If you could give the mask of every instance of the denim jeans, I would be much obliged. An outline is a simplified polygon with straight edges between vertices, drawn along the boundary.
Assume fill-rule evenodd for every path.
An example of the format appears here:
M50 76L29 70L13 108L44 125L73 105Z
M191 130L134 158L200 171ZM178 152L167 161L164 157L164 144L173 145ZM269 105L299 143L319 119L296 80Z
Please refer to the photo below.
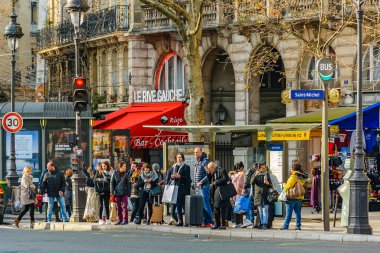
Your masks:
M258 205L259 212L260 216L261 224L263 225L267 225L268 221L269 209L269 205Z
M288 199L286 202L286 215L285 220L283 226L283 228L287 229L289 228L289 224L291 220L293 212L293 210L294 210L296 217L296 228L301 228L301 214L302 200L298 199Z
M246 214L246 219L251 221L253 224L254 220L254 198L252 197L250 197L249 209L247 213Z
M211 186L209 185L205 185L201 187L201 192L203 199L203 208L204 224L213 224L212 214L212 210L211 206L210 197Z
M56 198L59 203L60 207L60 211L61 217L64 222L68 222L68 220L66 212L66 206L65 201L63 196L59 197L49 197L48 208L48 214L47 221L50 222L51 222L51 220L53 212L54 201L55 199Z

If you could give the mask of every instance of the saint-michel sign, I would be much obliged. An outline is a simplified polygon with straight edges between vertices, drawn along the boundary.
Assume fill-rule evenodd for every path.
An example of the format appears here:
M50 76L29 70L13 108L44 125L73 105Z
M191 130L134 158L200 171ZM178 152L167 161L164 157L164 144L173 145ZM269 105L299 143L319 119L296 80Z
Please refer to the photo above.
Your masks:
M183 97L184 94L182 89L177 89L173 90L147 90L143 91L139 90L133 92L133 102L136 103L146 103L165 102L169 102L182 101Z

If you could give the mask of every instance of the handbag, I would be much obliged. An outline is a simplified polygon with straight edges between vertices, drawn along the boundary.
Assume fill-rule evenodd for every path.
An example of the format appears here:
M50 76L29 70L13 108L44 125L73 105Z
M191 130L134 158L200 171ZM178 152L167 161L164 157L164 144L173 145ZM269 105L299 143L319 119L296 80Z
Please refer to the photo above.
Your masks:
M105 178L95 178L94 181L95 189L97 193L111 192L110 191L110 185L109 181Z
M287 195L285 190L283 190L280 195L279 194L278 200L282 202L286 202L287 200Z
M157 196L162 194L162 189L160 185L157 185L153 187L150 189L150 195L153 196Z
M237 196L236 199L234 209L234 213L241 214L247 213L249 210L250 202L250 198L243 195L239 195L241 196Z
M279 197L279 192L278 194L277 190L271 189L268 191L267 200L270 203L272 203L276 202Z
M36 196L36 194L34 190L35 189L28 188L28 198L31 200L35 200Z
M302 185L297 181L293 188L292 188L287 191L287 195L286 195L288 199L295 198L299 198L304 196L306 192L305 187Z
M221 200L225 200L235 196L237 195L237 192L234 185L231 183L227 183L229 184L219 186L219 192Z
M166 185L164 191L162 199L162 203L172 204L176 204L177 203L178 191L178 186L174 185Z

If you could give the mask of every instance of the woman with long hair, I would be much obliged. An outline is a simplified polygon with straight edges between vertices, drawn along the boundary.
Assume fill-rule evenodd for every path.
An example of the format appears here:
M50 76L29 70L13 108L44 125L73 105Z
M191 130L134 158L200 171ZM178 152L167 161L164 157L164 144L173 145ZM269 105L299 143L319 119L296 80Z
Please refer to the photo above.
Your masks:
M140 200L139 217L135 224L141 224L142 219L146 203L148 203L148 207L149 215L147 223L147 225L150 225L153 209L153 198L150 193L150 190L154 187L158 185L158 177L157 173L153 170L151 165L147 163L146 162L143 166L143 172L140 176L138 182L136 182L134 186L140 188L141 188L140 193Z
M31 193L35 191L35 186L33 183L32 167L26 166L23 170L21 182L21 203L24 207L22 211L18 217L14 222L16 227L19 227L19 224L25 214L26 214L29 210L31 223L30 227L33 228L35 222L34 215L34 207L35 199Z
M131 192L130 195L130 199L133 206L132 214L131 215L130 222L134 222L139 210L140 206L140 196L139 187L135 184L139 179L141 171L137 162L132 162L131 166L131 170L129 172L129 180Z
M94 179L95 190L99 196L100 207L99 208L99 224L112 224L109 220L110 214L109 203L110 205L110 182L112 174L111 173L111 166L110 166L108 161L106 161L101 163L101 165L96 172ZM102 215L103 211L103 207L105 207L106 213L106 219L104 220Z
M69 217L71 217L72 211L72 196L73 192L72 187L72 182L71 178L73 174L73 170L69 168L65 172L65 198L66 210L67 212Z

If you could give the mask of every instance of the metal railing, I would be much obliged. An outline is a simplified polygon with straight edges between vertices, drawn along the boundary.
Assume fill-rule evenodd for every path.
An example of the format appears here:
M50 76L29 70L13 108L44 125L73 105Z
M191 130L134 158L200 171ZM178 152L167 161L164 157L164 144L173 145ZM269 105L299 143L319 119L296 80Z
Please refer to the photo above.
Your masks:
M119 31L127 31L129 28L129 7L125 5L118 5L95 12L87 13L84 18L84 21L81 25L81 37L89 39ZM38 49L40 50L55 46L59 46L66 43L70 43L73 41L74 33L74 28L70 20L64 20L60 25L45 28L39 31L38 42Z

